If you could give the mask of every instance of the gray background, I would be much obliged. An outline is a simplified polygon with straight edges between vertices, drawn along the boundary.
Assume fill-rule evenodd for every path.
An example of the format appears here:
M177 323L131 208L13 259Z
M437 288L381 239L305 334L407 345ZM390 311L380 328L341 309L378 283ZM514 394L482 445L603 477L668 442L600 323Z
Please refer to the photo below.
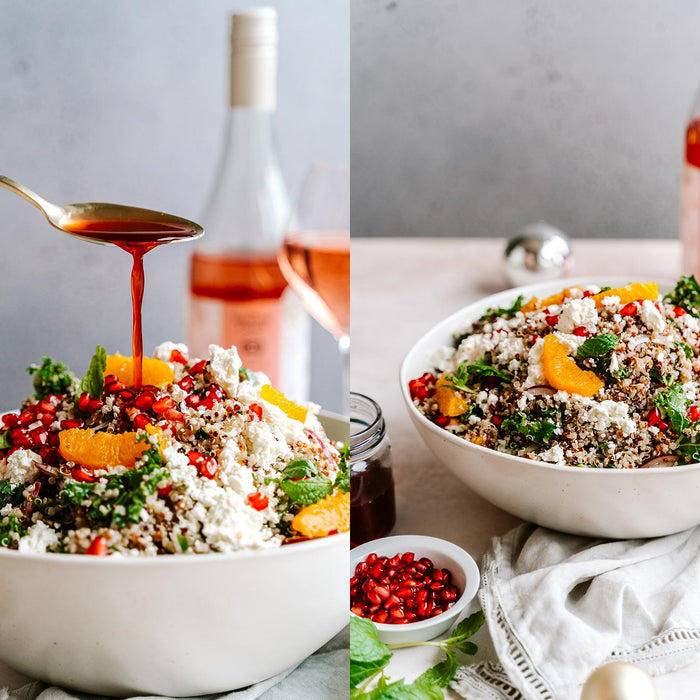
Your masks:
M677 236L678 198L685 126L700 79L700 3L688 0L667 3L656 0L538 0L534 1L452 0L353 0L352 5L352 236L511 236L524 225L543 219L576 237L673 237Z
M231 11L255 4L221 0L123 0L114 3L73 0L0 1L0 170L54 202L113 201L166 211L200 220L218 163L228 99L228 41ZM49 226L38 211L10 192L0 191L0 409L13 407L31 391L31 381L23 368L49 354L83 373L96 344L126 353L131 346L130 257L118 249L88 244L65 236ZM349 158L349 0L270 0L279 12L280 34L279 106L277 132L282 163L292 196L296 196L302 176L312 160ZM144 305L144 346L147 352L164 339L182 340L188 245L162 247L146 256L146 293ZM320 327L315 327L312 399L335 411L339 406L339 362L334 341Z

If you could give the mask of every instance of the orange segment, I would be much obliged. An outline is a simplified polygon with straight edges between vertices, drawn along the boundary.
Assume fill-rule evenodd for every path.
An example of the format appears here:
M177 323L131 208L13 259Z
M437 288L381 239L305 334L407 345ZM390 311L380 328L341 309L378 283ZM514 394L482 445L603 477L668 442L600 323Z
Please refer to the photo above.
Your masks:
M142 383L146 385L153 385L159 387L165 386L173 381L174 375L174 371L168 364L157 359L144 357L142 366L143 370ZM110 375L114 375L118 377L119 381L128 386L133 386L133 358L117 354L106 357L106 363L105 376Z
M441 414L450 417L458 416L466 413L469 409L469 403L456 391L450 387L450 383L446 375L442 375L436 382L435 398L437 402Z
M591 297L595 302L597 308L601 307L602 301L605 297L616 296L620 298L620 303L625 304L639 300L646 300L655 301L658 297L659 292L657 283L652 282L637 282L623 287L615 288L596 294Z
M604 387L604 382L594 372L581 369L568 354L568 346L562 342L553 334L549 334L544 339L544 346L542 354L542 359L545 377L549 385L556 389L586 397L592 396Z
M334 493L320 500L316 503L306 506L296 514L292 522L292 528L304 536L313 538L326 536L333 532L344 532L350 529L350 493L335 491Z
M571 297L574 290L581 290L580 287L575 286L573 287L567 288L560 292L544 299L540 300L536 297L531 299L521 307L521 311L524 313L544 308L550 305L561 305L565 299L567 299Z
M91 469L103 469L119 465L129 468L133 468L137 459L152 446L147 442L138 440L138 434L134 432L115 434L100 432L95 433L90 429L73 428L59 432L59 451L65 459L76 462Z
M280 391L274 388L270 385L263 385L261 388L261 395L264 400L278 407L289 417L304 423L306 419L308 411L307 409L291 401Z

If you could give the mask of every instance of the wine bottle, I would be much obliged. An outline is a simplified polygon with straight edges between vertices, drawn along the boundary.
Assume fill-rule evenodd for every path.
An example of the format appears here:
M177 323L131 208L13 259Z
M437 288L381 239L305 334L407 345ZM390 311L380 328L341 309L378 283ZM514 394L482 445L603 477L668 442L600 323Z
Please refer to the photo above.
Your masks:
M294 292L288 288L276 259L290 218L290 201L280 167L273 135L273 121L276 108L277 58L277 14L273 8L256 8L233 15L231 35L230 97L224 148L217 176L203 220L205 234L191 256L188 343L192 356L206 357L208 344L236 345L245 367L266 373L274 385L296 400L307 399L309 364L309 319Z

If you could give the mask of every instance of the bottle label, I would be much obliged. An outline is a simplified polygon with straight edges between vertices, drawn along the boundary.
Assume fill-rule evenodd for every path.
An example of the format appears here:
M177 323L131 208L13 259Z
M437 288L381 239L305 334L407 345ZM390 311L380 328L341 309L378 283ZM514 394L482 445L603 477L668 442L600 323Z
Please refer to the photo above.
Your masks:
M263 371L269 378L273 386L279 386L280 376L280 341L281 305L279 300L255 300L251 301L223 302L221 325L221 338L223 347L236 346L243 365L255 371Z

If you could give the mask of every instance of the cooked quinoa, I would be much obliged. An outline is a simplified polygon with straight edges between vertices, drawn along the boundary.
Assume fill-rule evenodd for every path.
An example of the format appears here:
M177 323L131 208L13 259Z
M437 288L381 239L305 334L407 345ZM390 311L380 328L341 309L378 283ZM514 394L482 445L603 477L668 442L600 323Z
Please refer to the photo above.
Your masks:
M45 357L42 366L31 366L36 394L27 399L20 410L3 416L0 425L0 546L32 552L144 555L221 552L269 548L312 536L299 531L295 516L308 507L329 499L336 509L349 509L348 480L344 446L329 441L317 417L318 406L296 406L272 388L266 376L243 368L235 348L210 347L208 359L188 359L186 346L166 342L155 349L155 357L170 378L165 385L131 388L114 376L103 377L104 351L99 347L87 376L79 383L66 367ZM108 441L123 435L127 450L118 453L121 460L96 467L95 434ZM139 453L129 465L126 452L135 450Z
M510 308L492 309L455 337L453 346L441 348L434 354L432 370L409 382L409 391L418 410L442 428L463 439L505 453L556 464L617 469L673 465L700 461L700 287L693 277L684 277L667 297L658 296L653 282L612 289L593 286L572 288L543 301L518 298ZM545 345L556 354L543 359Z

